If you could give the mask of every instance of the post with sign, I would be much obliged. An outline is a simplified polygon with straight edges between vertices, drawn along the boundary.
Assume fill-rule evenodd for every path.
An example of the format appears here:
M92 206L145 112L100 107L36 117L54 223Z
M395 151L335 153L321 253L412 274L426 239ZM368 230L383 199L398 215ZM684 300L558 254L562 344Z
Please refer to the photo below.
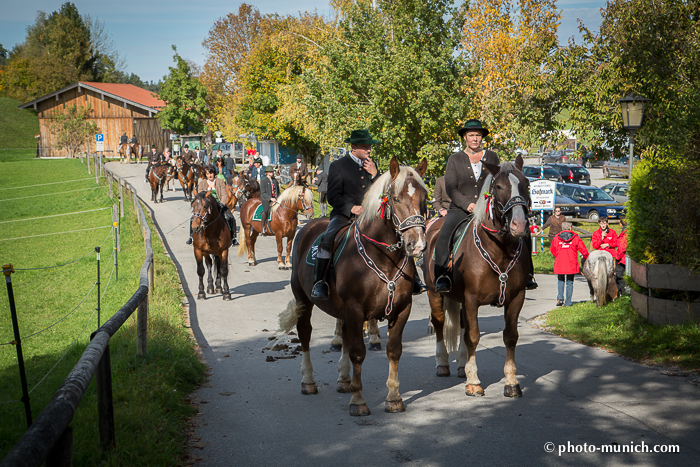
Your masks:
M531 210L536 211L540 211L540 230L542 230L544 222L544 210L554 210L556 189L556 182L548 180L537 180L530 182L530 192L532 204ZM544 249L544 239L541 237L541 249ZM536 251L534 247L532 251Z

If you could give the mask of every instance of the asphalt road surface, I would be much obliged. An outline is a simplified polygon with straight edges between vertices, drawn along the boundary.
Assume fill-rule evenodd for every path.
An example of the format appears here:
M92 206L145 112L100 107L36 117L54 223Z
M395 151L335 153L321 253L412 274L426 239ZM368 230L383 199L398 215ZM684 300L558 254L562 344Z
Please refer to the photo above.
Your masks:
M295 336L284 336L278 341L269 341L277 327L277 317L292 297L289 287L290 271L278 271L274 238L258 239L258 267L249 267L245 256L237 257L231 249L229 279L233 300L225 303L219 294L196 301L197 277L193 252L186 242L190 210L180 190L165 193L165 204L150 204L150 189L143 181L144 165L109 164L110 168L131 181L154 212L159 230L181 276L188 301L192 328L210 369L206 383L196 393L200 412L191 454L201 467L246 466L366 466L370 465L477 466L525 465L617 466L700 465L700 388L680 378L670 376L600 350L561 339L534 326L538 316L556 306L556 276L538 275L539 289L529 292L519 320L520 339L516 351L517 375L524 393L521 399L503 397L505 350L501 335L504 326L501 308L483 307L480 311L481 340L476 356L485 397L465 397L465 381L456 376L456 362L451 362L452 377L435 377L435 337L427 333L429 308L426 295L415 298L412 314L404 332L403 354L399 369L400 388L407 412L391 415L383 411L389 363L384 352L368 352L363 368L364 396L373 414L359 418L348 416L349 395L335 392L339 353L329 352L335 321L316 308L313 313L312 357L319 393L310 397L300 394L300 357L293 354ZM580 275L574 285L574 301L587 300L588 291ZM274 344L290 346L285 350L267 350ZM386 342L386 323L380 323L381 336Z

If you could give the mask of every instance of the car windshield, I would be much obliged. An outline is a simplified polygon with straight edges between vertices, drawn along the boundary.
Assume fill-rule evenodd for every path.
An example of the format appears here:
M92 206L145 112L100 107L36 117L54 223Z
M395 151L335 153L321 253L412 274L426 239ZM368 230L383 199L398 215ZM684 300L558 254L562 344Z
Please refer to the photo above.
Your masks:
M570 169L574 174L579 175L586 175L589 173L588 172L585 168L578 166L574 166L576 167L570 167Z
M586 193L591 201L610 201L615 202L615 200L606 192L599 188L586 188Z

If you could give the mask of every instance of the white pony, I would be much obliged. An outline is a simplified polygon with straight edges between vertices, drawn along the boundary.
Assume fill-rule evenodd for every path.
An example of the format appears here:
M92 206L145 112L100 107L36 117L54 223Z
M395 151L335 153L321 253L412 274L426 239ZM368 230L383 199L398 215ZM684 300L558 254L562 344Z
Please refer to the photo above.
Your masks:
M616 298L618 290L615 281L614 271L615 267L615 263L612 256L609 252L601 250L595 250L591 252L583 266L582 273L588 282L590 293L590 299L591 303L596 302L598 307L603 306L612 301Z

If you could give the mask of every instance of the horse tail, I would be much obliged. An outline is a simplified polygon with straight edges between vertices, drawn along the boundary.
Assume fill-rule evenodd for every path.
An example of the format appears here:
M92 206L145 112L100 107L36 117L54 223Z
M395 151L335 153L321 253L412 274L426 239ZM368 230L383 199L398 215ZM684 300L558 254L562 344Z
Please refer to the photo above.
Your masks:
M460 326L460 316L459 316L461 304L448 298L444 298L443 306L445 313L445 320L443 332L444 342L448 353L453 353L457 352L459 344Z
M246 247L245 236L245 230L242 225L238 233L238 238L239 244L237 252L237 256L242 256L245 251Z
M297 302L296 299L291 299L288 303L285 311L281 312L279 315L279 328L278 332L289 333L297 324L298 319L305 311L303 302Z
M598 307L606 305L606 291L608 280L607 265L604 257L602 255L596 260L597 274L597 280L595 294L596 292L596 303Z

